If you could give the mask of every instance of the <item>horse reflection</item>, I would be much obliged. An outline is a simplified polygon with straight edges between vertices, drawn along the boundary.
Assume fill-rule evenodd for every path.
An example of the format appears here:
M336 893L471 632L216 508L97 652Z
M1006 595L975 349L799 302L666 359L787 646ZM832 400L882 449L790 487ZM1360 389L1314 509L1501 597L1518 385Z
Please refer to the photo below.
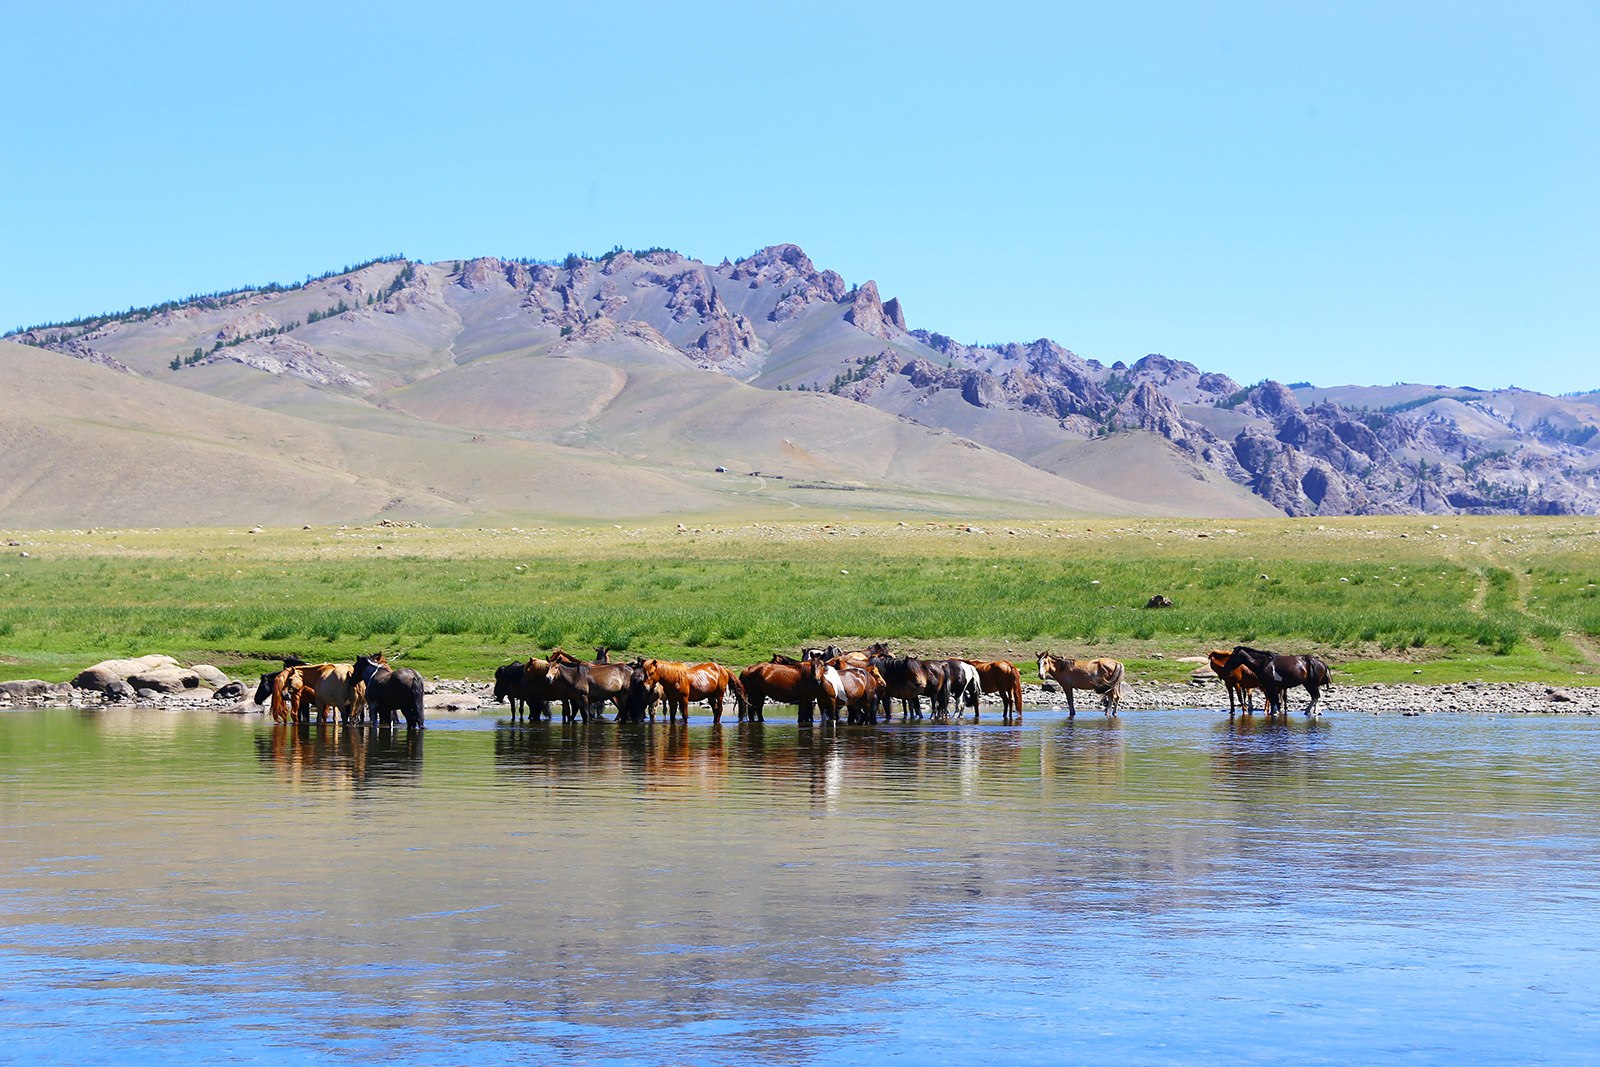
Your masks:
M421 769L424 736L418 732L400 732L385 728L365 730L341 729L331 725L306 723L295 725L275 725L266 733L256 735L255 744L258 761L274 770L283 782L307 786L362 786L384 781L414 781Z
M1235 717L1221 722L1213 729L1210 759L1213 776L1219 783L1244 793L1262 793L1289 790L1298 794L1312 787L1324 749L1323 742L1332 726L1325 720L1316 718L1292 723L1281 717L1276 720Z
M1075 778L1096 784L1113 785L1123 782L1126 759L1126 737L1120 717L1108 717L1102 721L1062 719L1042 729L1039 742L1041 776L1047 781L1056 778Z

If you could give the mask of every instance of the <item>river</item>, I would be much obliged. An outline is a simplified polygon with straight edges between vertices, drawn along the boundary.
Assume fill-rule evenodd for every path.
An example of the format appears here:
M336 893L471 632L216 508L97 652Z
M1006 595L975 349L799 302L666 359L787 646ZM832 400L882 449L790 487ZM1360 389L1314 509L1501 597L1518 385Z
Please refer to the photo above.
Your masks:
M1128 711L1117 719L1032 708L1022 724L799 729L790 719L765 725L515 726L489 716L438 719L424 734L289 726L202 711L42 709L0 714L0 1059L37 1064L221 1062L861 1064L1590 1063L1599 1044L1600 722L1589 716L1340 714L1271 724L1203 711Z

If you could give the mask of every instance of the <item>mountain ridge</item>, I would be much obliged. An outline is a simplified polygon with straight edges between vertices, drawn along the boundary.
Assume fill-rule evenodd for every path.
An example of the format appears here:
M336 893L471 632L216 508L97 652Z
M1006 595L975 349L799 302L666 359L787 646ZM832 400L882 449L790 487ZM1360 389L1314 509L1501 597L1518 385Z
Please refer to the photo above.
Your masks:
M426 264L391 256L290 287L246 289L12 333L9 340L259 409L349 428L398 427L423 438L470 431L645 463L666 459L725 465L694 443L703 430L727 453L743 440L762 463L786 455L769 420L797 418L721 394L707 372L769 394L826 393L879 415L829 409L822 438L884 442L877 418L900 419L1011 458L1073 490L1015 471L1007 477L1050 500L1093 501L1087 509L1141 513L1153 506L1151 485L1173 513L1286 514L1600 513L1600 402L1513 390L1285 386L1270 380L1245 388L1226 374L1156 354L1106 367L1051 340L978 346L909 325L902 302L816 266L796 245L774 245L739 260L709 264L663 249L569 257L560 264L486 257ZM845 466L853 477L927 493L927 474L857 454ZM983 499L964 466L955 499ZM718 424L718 402L745 413L736 426ZM814 459L831 448L806 446L809 479L825 473ZM694 395L699 415L666 412ZM650 431L646 410L673 432Z

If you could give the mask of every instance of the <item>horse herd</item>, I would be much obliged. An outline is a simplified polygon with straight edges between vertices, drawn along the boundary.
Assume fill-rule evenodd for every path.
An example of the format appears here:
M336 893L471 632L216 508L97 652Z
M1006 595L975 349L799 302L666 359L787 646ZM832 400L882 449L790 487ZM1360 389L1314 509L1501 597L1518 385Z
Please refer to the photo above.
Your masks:
M513 719L550 720L552 704L560 703L564 722L597 719L608 703L616 706L616 723L640 723L654 719L658 705L664 707L667 720L688 722L688 704L705 701L719 724L730 696L740 721L763 722L767 702L795 704L800 725L810 725L819 711L824 721L870 724L891 720L894 700L902 701L902 721L923 718L923 699L936 720L971 711L976 723L983 694L999 695L1003 722L1021 721L1023 688L1020 671L1009 661L896 657L881 641L864 650L847 652L835 646L803 649L798 660L775 652L770 661L749 665L738 673L713 662L694 664L646 657L614 664L603 646L592 661L582 661L557 648L548 659L532 658L497 669L493 701L509 701ZM255 702L269 703L274 722L308 721L313 710L322 722L336 709L342 722L393 726L402 717L409 728L424 729L424 681L415 669L392 669L381 652L357 657L354 664L310 664L287 658L283 670L261 676ZM1250 715L1252 690L1262 691L1268 715L1284 713L1284 692L1303 686L1311 697L1305 713L1313 714L1323 688L1330 688L1327 666L1314 656L1284 655L1240 646L1210 652L1210 665L1228 688L1230 716L1237 705ZM1101 697L1103 710L1115 716L1127 690L1123 663L1109 658L1078 660L1041 651L1036 654L1039 679L1054 682L1066 695L1070 718L1076 715L1074 691L1087 690Z
M998 694L1004 722L1021 721L1023 680L1016 666L1004 660L930 659L893 655L881 641L866 650L847 652L835 646L803 649L799 660L775 653L770 661L748 666L738 673L713 662L696 664L641 657L626 663L611 663L607 648L597 648L594 661L582 661L558 648L548 659L532 658L497 669L493 700L509 702L513 719L549 720L553 704L560 703L564 722L597 718L608 703L616 706L616 723L653 721L657 705L663 705L668 721L688 721L688 704L705 701L718 724L730 697L740 721L763 722L767 702L796 704L798 724L810 725L819 711L824 721L871 724L891 719L894 699L902 702L902 720L921 719L926 697L932 717L942 720L970 709L977 722L981 695ZM1304 686L1312 698L1306 714L1313 714L1321 689L1329 686L1326 664L1312 656L1283 656L1238 645L1211 653L1211 665L1227 686L1233 715L1236 696L1244 713L1251 713L1250 692L1259 688L1266 697L1268 714L1284 713L1283 694L1289 687ZM1127 689L1122 662L1107 658L1079 660L1038 652L1038 677L1056 683L1066 695L1070 717L1075 717L1074 690L1087 690L1101 697L1103 710L1115 716Z
M342 723L370 722L376 725L394 725L398 714L409 728L424 729L424 682L418 672L409 668L391 669L381 652L368 656L358 656L354 664L308 664L296 658L286 658L282 670L261 676L255 696L256 704L269 703L273 722L308 721L314 709L320 721L326 721L330 710L337 710Z

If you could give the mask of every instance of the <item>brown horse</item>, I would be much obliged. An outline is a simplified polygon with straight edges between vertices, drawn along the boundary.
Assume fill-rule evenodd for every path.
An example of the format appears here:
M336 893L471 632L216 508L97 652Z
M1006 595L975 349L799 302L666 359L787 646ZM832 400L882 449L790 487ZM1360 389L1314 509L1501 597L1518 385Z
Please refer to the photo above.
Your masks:
M271 710L273 720L280 723L306 719L307 705L314 705L317 709L319 722L326 722L329 708L338 708L344 721L349 722L353 717L358 694L355 689L358 682L353 665L347 664L321 664L285 668L273 683Z
M1010 723L1014 714L1020 723L1022 714L1022 682L1020 673L1014 665L1007 661L968 661L978 674L980 691L984 693L998 693L1001 697L1003 722Z
M747 704L741 711L741 719L748 717L750 721L764 722L763 707L767 700L797 704L799 725L812 724L814 706L824 698L826 689L825 666L821 661L814 660L801 663L767 662L748 666L740 674L738 680L746 696Z
M720 722L726 693L731 689L742 720L745 696L739 681L727 668L713 662L691 665L677 661L643 659L640 664L645 672L647 685L661 685L667 707L668 721L672 722L680 713L684 722L688 722L688 703L704 700L711 707L714 722Z
M826 718L838 722L840 708L845 709L846 721L850 724L877 723L877 693L883 683L881 675L872 667L861 668L849 665L844 656L826 661L824 675L828 690L821 702Z
M870 662L884 681L877 694L886 719L892 717L892 699L899 698L909 706L903 718L922 718L921 697L928 696L935 714L947 714L949 687L944 663L934 661L927 661L912 657L897 657L875 653ZM873 645L873 650L882 649L883 644Z
M1109 715L1116 715L1126 686L1123 663L1114 659L1102 658L1081 661L1065 657L1059 657L1043 651L1037 653L1038 670L1041 680L1054 680L1066 694L1069 708L1069 718L1075 717L1073 689L1091 690L1102 697L1102 707Z
M586 722L599 714L599 707L608 701L615 703L619 717L623 714L634 667L629 664L568 663L551 660L545 673L546 682L555 696L570 703L564 707L563 721L571 722L574 716L573 705Z
M1304 687L1311 697L1304 714L1315 715L1321 688L1332 688L1326 664L1317 657L1308 655L1282 655L1245 646L1235 646L1224 666L1229 672L1240 666L1246 666L1254 673L1265 696L1268 714L1276 713L1286 715L1282 697L1287 689L1299 686Z
M1230 700L1230 716L1234 715L1236 695L1241 710L1247 715L1252 713L1250 690L1261 688L1260 681L1250 667L1242 662L1230 669L1227 664L1232 654L1231 650L1210 650L1208 657L1211 668L1224 682Z

